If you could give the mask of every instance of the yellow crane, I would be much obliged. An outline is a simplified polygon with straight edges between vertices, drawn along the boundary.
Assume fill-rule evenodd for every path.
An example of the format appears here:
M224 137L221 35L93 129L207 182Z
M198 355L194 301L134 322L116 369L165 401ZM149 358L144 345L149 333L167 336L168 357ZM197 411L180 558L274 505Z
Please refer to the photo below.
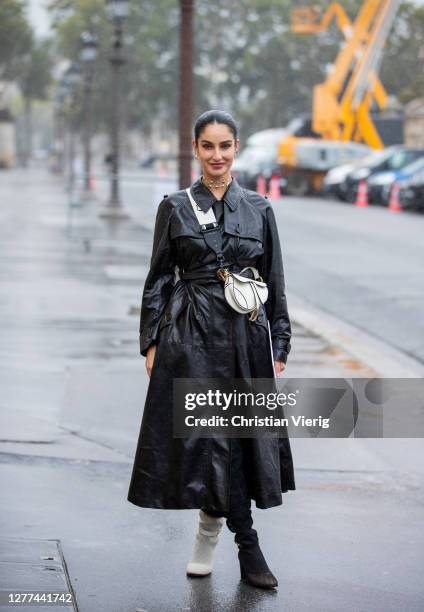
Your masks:
M337 57L325 81L314 88L312 111L312 129L325 140L364 143L370 147L379 149L385 148L369 114L374 101L381 110L387 106L387 94L378 77L384 47L401 0L364 0L356 19L352 22L342 6L338 3L331 3L323 15L320 6L310 6L291 9L291 23L292 31L303 34L322 32L335 20L345 39ZM303 171L298 159L297 149L300 145L301 138L292 136L285 139L279 146L278 157L286 171ZM309 169L308 179L313 189L318 189L325 172L320 171L316 173Z

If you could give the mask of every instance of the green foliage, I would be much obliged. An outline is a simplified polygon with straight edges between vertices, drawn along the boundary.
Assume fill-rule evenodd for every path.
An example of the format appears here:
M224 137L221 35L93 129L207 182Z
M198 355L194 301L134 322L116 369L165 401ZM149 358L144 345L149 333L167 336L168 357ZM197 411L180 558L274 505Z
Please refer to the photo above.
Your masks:
M32 37L31 30L27 22L25 15L25 3L21 0L1 0L0 5L0 80L12 80L16 76L17 65L25 55L29 53L32 41Z
M51 53L51 45L50 41L33 41L30 53L19 63L16 80L20 87L23 96L27 99L32 99L43 100L47 98L49 90L49 86L52 80L51 73L53 65L53 59Z
M211 3L207 0L196 0L194 19L194 53L195 115L209 108L222 108L234 114L240 125L241 139L262 128L284 125L299 113L311 111L313 85L323 81L327 68L336 58L343 36L334 24L326 32L315 35L301 35L290 32L290 9L306 2L295 3L289 0L217 0ZM123 67L121 89L124 100L125 121L128 126L136 127L148 134L152 117L158 118L166 129L175 131L178 120L179 24L179 2L175 0L132 0L130 18L124 23L126 63ZM95 64L94 103L97 126L103 129L109 125L111 88L109 57L113 31L107 19L104 0L52 0L50 5L56 29L59 54L72 60L78 57L80 47L79 38L82 31L89 30L98 36L100 53ZM402 6L387 45L381 75L382 81L389 93L398 95L403 102L423 93L422 69L417 71L417 58L422 57L424 43L423 8L407 2ZM362 0L345 0L342 4L351 18L356 18ZM319 4L325 9L329 4L327 0L309 0L307 4Z

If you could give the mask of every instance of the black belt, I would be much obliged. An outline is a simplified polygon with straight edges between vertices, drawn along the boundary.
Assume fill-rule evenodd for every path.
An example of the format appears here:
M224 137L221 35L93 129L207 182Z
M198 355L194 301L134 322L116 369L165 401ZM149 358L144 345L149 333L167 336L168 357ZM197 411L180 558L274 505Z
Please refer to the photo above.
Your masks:
M207 271L198 271L184 272L180 272L180 276L181 280L194 280L214 282L220 282L216 274L217 270L209 270Z
M212 281L221 282L217 275L218 268L215 270L204 270L185 272L181 270L180 275L181 280L197 280ZM227 266L222 266L229 268L231 272L238 273L240 269L231 264Z

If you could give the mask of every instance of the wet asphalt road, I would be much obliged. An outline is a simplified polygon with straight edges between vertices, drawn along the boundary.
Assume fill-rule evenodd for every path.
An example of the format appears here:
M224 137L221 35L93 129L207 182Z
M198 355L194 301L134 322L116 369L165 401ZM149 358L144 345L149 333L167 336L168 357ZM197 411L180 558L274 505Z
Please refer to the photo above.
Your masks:
M312 198L306 199L286 198L276 210L284 242L285 259L290 272L288 279L288 289L324 311L328 312L424 363L424 269L422 263L424 259L424 215L411 212L394 213L385 208L373 206L364 209L335 201Z
M98 218L99 200L74 211L71 225L61 181L40 171L16 172L0 174L1 300L0 360L1 364L0 451L2 498L0 535L16 538L60 538L81 611L93 612L257 610L422 610L424 601L421 577L423 558L422 440L292 440L298 490L284 496L284 506L253 513L268 563L281 582L277 593L263 593L240 583L235 546L227 530L220 541L213 575L203 580L189 580L183 573L192 545L197 511L160 511L138 508L125 501L147 385L144 361L138 354L138 319L141 290L149 261L154 210L162 195L175 188L170 181L128 181L123 192L132 220L114 225ZM402 275L421 247L414 244L421 219L409 221L381 210L356 211L332 202L289 200L276 204L286 266L289 299L295 292L340 315L349 310L349 320L379 333L388 328L390 317L411 305L407 333L399 336L410 354L415 353L420 323L413 309L419 298L417 266L406 279ZM294 322L294 346L288 371L289 376L375 376L375 370ZM396 274L403 279L404 293L387 308L377 328L376 303L382 303ZM383 226L404 245L396 262ZM98 198L104 198L104 185L97 183ZM352 297L363 287L363 300ZM346 268L351 271L351 284L345 279ZM395 216L404 234L393 226Z

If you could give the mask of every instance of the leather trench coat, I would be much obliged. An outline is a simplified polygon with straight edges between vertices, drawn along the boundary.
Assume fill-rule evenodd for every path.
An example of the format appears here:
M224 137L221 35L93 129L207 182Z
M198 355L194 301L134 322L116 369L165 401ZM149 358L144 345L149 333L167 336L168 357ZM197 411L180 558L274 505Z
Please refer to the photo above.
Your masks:
M219 511L228 511L232 438L173 438L172 378L274 378L273 359L286 362L290 349L291 326L287 309L283 264L278 231L272 206L268 200L255 192L241 188L234 176L223 198L223 213L220 223L225 264L237 272L247 266L255 266L268 285L269 295L256 321L249 321L248 316L235 311L225 302L223 283L184 277L214 274L218 267L215 254L206 244L185 190L180 190L164 197L157 210L150 269L144 285L140 322L140 354L145 356L150 345L156 344L156 351L147 393L127 500L141 507L171 509L206 508ZM246 438L249 446L246 469L250 496L259 509L282 505L282 493L296 488L289 438ZM212 193L199 179L191 185L191 192L197 204L204 212L217 201Z

